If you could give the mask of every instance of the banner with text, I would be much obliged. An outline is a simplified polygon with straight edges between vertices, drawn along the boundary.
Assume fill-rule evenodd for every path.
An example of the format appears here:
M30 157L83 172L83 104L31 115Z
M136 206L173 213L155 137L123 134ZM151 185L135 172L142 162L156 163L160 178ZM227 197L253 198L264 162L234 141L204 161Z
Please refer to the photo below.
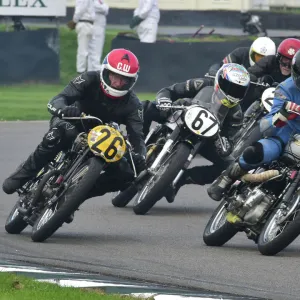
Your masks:
M59 17L66 16L66 10L67 4L66 0L0 0L0 16L55 16Z

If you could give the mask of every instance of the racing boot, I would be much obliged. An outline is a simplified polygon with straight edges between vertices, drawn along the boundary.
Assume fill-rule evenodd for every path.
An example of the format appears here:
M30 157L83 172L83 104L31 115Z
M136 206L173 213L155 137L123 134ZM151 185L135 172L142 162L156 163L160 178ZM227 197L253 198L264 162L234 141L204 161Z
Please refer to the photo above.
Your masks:
M231 184L242 176L247 173L247 171L241 168L238 162L234 162L229 165L229 166L211 185L207 190L208 194L212 199L216 201L220 201L222 198L224 193Z
M187 175L186 176L186 171L180 178L174 188L171 184L168 188L164 196L169 203L173 203L178 192L181 187L187 184L195 184L195 183L192 179L192 178Z
M16 190L21 188L23 185L36 176L39 171L49 162L53 159L57 153L54 149L44 147L42 142L36 149L28 158L28 159L19 166L16 171L12 174L6 179L4 181L2 187L3 191L7 194L13 194Z

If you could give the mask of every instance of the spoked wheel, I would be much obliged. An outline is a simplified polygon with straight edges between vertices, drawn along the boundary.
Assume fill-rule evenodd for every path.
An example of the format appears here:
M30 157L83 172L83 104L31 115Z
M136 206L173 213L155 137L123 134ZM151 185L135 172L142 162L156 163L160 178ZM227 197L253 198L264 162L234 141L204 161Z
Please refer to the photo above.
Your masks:
M97 158L93 157L81 165L73 176L66 184L69 184L68 189L58 197L58 200L45 208L35 223L33 227L31 238L36 242L42 242L51 236L58 228L62 226L65 221L81 204L90 190L91 190L95 183L104 166L104 162ZM53 195L46 201L51 201L55 195Z
M229 223L226 219L227 212L226 207L226 202L224 199L216 209L208 222L205 228L203 235L203 239L206 245L211 246L221 246L228 242L231 238L235 236L238 231L233 224Z
M185 143L181 143L174 149L172 154L167 158L165 162L161 164L155 175L151 176L139 193L137 195L135 199L133 209L135 213L139 215L143 215L147 213L155 204L159 200L163 197L166 191L166 188L170 186L177 175L183 167L192 149Z
M261 254L270 256L276 254L284 249L297 238L300 233L300 215L299 198L300 196L297 192L293 197L291 202L286 205L282 203L271 215L265 225L259 237L258 242L258 249Z

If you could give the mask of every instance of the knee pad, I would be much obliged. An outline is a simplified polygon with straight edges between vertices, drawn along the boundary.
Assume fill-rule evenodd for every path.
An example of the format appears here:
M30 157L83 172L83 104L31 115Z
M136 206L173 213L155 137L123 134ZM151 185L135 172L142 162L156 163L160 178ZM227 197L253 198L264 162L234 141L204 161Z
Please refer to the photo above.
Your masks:
M43 146L46 148L51 148L59 144L62 139L62 135L60 129L56 127L54 127L49 130L44 137L42 142L42 146Z
M264 158L264 154L263 147L262 143L256 142L255 143L245 149L242 155L244 159L244 161L248 164L257 164L262 162Z
M73 125L67 122L66 122L61 126L63 127L59 128L62 136L63 136L63 140L64 144L69 144L73 142L76 138L79 132L78 132L77 128Z

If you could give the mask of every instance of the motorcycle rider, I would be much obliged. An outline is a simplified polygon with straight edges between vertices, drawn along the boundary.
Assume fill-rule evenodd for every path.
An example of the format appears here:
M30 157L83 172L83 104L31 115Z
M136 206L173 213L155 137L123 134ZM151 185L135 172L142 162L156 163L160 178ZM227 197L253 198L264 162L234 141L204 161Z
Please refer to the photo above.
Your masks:
M287 38L280 43L278 47L277 51L275 55L270 55L263 57L257 62L253 65L248 68L248 72L250 73L251 82L252 81L256 82L259 77L264 82L274 86L290 77L291 71L291 61L294 55L300 48L300 40L292 38ZM254 100L259 98L264 90L264 89L260 87L256 87L252 86L249 90L247 95L241 105L243 112L252 104Z
M62 119L62 117L79 117L82 112L92 115L99 118L104 122L115 122L121 124L125 124L130 141L133 146L135 153L134 158L137 166L137 170L140 171L145 167L145 157L146 151L143 134L143 108L141 103L135 94L132 89L135 84L138 77L139 67L139 63L137 58L131 51L124 49L115 49L108 53L104 60L100 71L85 72L74 79L56 96L48 103L48 111L53 115L50 121L50 129L44 136L42 141L24 163L11 175L3 182L3 191L8 194L11 194L22 187L25 183L36 175L38 171L51 161L52 161L59 151L69 149L80 130L80 125L74 124ZM91 195L103 194L115 188L117 190L122 189L123 185L133 177L133 173L125 158L118 165L118 174L114 173L116 180L100 186L101 190L94 191ZM104 178L111 178L112 174L108 171L100 175L100 180Z
M219 105L220 110L225 109L227 114L223 122L221 131L222 139L226 149L225 152L222 148L218 139L216 142L208 141L206 146L201 148L200 153L203 157L211 161L213 165L194 167L186 170L178 182L175 188L169 188L165 195L168 202L172 203L180 187L186 184L197 184L202 185L210 183L229 165L232 160L227 156L231 153L232 144L231 139L242 125L242 112L239 103L245 95L250 85L250 78L246 69L240 65L229 63L222 66L216 75L214 87L211 87L211 99ZM169 87L164 88L158 92L156 98L158 104L166 105L170 107L175 100L179 104L190 105L193 103L194 99L181 99L184 98L195 98L199 91L207 87L207 80L201 79L191 79L184 82L175 84ZM168 116L170 112L163 111L158 121L164 122ZM149 117L149 113L146 109L144 116L145 122ZM201 103L201 98L198 99Z
M209 73L211 75L215 75L218 70L223 64L230 63L236 63L242 65L247 69L252 66L262 58L268 55L276 55L276 46L273 40L268 37L258 37L251 45L250 47L241 47L237 48L230 53L224 58L220 64L211 65Z
M260 122L261 131L265 133L266 138L257 141L245 149L241 156L228 167L212 184L208 189L208 193L211 198L217 201L221 200L224 193L232 183L250 170L255 168L263 164L268 164L277 159L278 159L289 140L294 134L300 132L300 128L299 123L300 119L299 115L293 112L300 112L300 49L294 56L291 63L291 77L287 79L278 86L276 90L271 111Z
M256 63L262 58L269 55L276 55L276 46L274 42L271 38L267 37L258 37L251 45L250 47L243 47L237 48L226 56L221 63L231 63L229 62L237 63L243 65L247 69L252 66Z

